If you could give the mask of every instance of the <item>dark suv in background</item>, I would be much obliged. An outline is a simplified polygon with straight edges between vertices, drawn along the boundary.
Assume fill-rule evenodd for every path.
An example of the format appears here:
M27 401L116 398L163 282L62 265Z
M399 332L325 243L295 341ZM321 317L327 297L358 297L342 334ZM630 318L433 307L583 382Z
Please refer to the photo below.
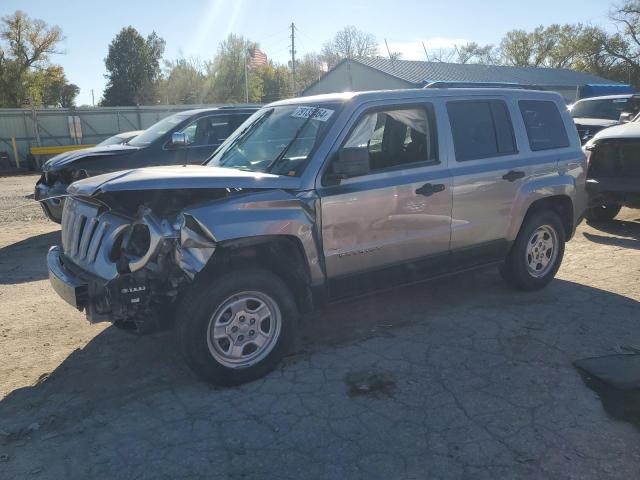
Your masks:
M587 143L595 134L604 129L622 123L628 122L640 112L640 95L630 94L623 94L595 97L582 99L573 104L570 108L571 113L577 128L582 144Z
M54 222L61 223L64 198L68 186L76 180L108 172L150 166L189 164L199 164L205 161L237 127L259 108L251 106L241 107L222 107L184 111L172 115L161 120L125 144L108 145L66 152L53 157L44 164L42 175L35 186L35 199L39 201L46 216Z

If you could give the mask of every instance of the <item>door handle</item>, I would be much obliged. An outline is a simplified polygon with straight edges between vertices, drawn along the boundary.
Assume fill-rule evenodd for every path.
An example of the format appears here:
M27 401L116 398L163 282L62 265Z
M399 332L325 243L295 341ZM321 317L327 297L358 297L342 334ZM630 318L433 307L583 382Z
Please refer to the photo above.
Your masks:
M433 184L427 183L420 187L421 188L416 189L415 193L421 195L426 196L430 196L436 193L444 191L446 185L442 184Z
M518 179L524 178L525 176L525 171L520 171L512 170L502 176L503 179L509 181L509 182L513 182Z

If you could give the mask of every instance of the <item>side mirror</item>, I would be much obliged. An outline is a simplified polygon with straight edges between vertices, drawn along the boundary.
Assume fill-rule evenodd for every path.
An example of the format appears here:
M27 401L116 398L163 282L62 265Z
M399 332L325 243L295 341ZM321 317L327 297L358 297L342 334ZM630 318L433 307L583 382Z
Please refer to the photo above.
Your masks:
M358 147L348 147L342 149L338 152L338 156L334 160L332 164L332 169L333 173L341 178L355 177L367 174L370 172L370 159L368 150L366 148Z
M185 133L183 132L173 132L171 138L171 146L183 146L187 145L187 137Z
M619 121L621 123L628 123L632 121L634 116L633 113L627 112L620 114Z

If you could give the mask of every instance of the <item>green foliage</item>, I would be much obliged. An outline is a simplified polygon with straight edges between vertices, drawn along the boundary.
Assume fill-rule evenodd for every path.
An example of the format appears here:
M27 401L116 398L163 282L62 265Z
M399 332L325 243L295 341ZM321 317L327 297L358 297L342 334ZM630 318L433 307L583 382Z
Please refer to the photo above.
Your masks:
M75 85L68 83L62 67L50 63L50 55L61 53L56 46L64 39L60 27L47 25L44 21L31 18L22 11L17 11L13 14L5 16L0 20L0 107L20 107L26 105L62 106L71 107L80 89Z
M144 39L134 27L129 26L121 30L109 46L108 54L105 60L105 65L108 72L106 76L108 80L103 99L102 104L108 106L120 106L156 103L158 82L161 73L160 64L165 45L165 41L153 32Z

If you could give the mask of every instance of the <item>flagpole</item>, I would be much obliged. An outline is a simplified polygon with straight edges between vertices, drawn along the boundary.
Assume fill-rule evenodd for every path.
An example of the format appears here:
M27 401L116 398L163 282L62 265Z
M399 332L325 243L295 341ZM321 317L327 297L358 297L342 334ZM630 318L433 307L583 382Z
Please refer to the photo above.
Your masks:
M245 51L244 62L245 83L245 103L248 104L249 102L248 81L248 74L247 55L248 51Z

